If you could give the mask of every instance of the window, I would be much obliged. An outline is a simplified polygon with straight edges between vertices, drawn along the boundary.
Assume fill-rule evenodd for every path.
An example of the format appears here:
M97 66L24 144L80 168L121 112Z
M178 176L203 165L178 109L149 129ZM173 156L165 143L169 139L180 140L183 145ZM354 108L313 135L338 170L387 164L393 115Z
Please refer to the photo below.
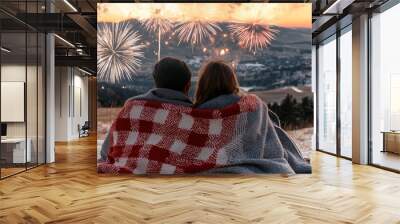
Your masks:
M352 37L351 26L342 31L340 38L340 103L340 154L345 157L352 158Z
M336 36L333 36L324 43L320 44L318 50L318 123L318 149L332 153L336 153L336 91L336 78L337 74L336 69Z
M371 154L371 161L373 164L397 170L400 170L400 102L399 98L400 94L400 66L399 59L400 46L398 41L400 38L400 34L396 28L400 19L400 5L397 5L379 14L374 15L371 19L371 26L372 32L371 41L371 88L370 109L371 131L370 129L372 143Z

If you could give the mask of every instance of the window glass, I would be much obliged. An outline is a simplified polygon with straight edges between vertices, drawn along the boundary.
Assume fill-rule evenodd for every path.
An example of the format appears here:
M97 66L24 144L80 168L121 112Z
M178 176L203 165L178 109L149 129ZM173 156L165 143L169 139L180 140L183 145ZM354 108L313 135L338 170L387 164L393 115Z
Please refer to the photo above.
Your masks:
M352 158L352 34L351 29L341 35L340 40L340 122L341 132L340 141L341 145L340 149L341 151L341 155L347 157Z
M400 102L399 98L400 94L400 65L398 55L400 51L400 45L397 43L400 38L400 32L394 27L398 27L398 21L400 21L400 4L399 4L382 13L374 15L371 20L372 36L371 38L372 42L371 57L372 61L371 86L371 112L370 110L371 117L372 163L393 169L400 170Z
M329 39L326 43L321 44L318 49L318 149L325 151L332 153L336 153L336 42L335 36Z

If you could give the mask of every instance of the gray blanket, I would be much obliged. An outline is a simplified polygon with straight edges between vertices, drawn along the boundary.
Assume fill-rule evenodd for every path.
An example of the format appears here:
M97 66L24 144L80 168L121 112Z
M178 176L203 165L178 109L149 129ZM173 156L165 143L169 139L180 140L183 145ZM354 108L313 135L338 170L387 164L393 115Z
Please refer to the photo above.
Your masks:
M237 174L266 173L280 173L284 170L289 171L285 173L311 173L311 165L305 160L297 146L288 134L276 124L273 123L269 116L267 107L264 102L265 120L262 122L266 124L266 139L265 146L263 149L256 147L251 147L251 142L246 150L249 156L246 158L236 160L235 165L227 167L212 169L205 173L233 173ZM214 109L223 107L237 102L241 97L237 95L223 95L207 102L199 106L198 108L203 108ZM250 130L245 138L246 139L250 139L253 134ZM248 159L260 154L260 153L264 155L262 157L255 159ZM264 152L260 152L260 150L264 150Z

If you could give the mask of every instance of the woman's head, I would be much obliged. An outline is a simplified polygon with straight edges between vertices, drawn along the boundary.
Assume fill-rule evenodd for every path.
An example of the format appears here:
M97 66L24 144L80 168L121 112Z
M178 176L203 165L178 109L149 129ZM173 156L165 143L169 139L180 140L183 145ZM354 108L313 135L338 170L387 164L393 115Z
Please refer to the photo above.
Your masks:
M231 67L227 64L222 61L210 61L204 65L201 69L199 74L199 78L196 91L195 100L196 106L203 103L218 96L228 94L234 94L239 93L239 84L237 80L236 75Z

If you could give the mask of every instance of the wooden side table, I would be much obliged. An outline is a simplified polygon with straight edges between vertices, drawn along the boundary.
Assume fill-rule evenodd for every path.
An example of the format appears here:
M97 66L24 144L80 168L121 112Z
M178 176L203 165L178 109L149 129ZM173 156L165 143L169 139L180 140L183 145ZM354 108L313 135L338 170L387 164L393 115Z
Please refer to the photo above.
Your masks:
M400 154L400 131L384 131L380 133L383 133L383 151L381 152L389 152L393 153Z

